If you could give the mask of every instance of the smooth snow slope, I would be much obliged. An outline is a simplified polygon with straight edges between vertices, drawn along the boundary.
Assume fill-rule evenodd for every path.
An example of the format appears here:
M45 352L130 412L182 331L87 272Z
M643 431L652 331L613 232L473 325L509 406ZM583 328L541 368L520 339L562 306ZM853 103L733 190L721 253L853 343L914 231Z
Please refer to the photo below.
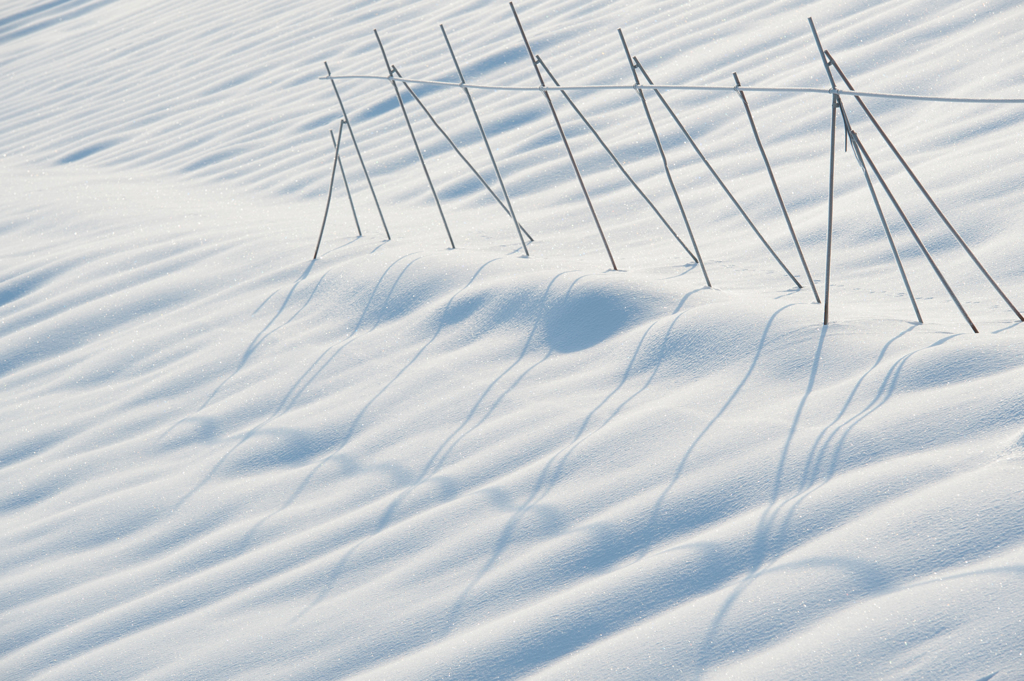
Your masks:
M824 328L735 94L667 94L702 149L802 284L798 290L770 259L661 109L653 109L714 289L557 98L558 107L622 272L612 272L541 95L475 94L519 217L537 240L525 259L511 224L409 105L458 248L452 251L387 82L339 82L394 239L387 242L348 138L343 149L364 236L358 239L339 179L320 259L310 260L323 214L338 108L320 62L340 73L382 74L374 27L406 77L455 79L437 24L443 22L471 83L535 84L507 3L165 3L71 0L7 3L0 13L0 415L0 676L6 679L505 678L1024 679L1024 330L966 258L858 114L852 120L982 332L971 334L891 209L888 216L927 323L917 324L852 153L838 154L831 325ZM813 15L823 40L860 90L1021 99L1024 10L1011 2L790 3L754 0L730 4L538 2L517 6L534 46L563 83L630 83L617 27L659 82L729 85L736 70L747 85L826 87L806 18ZM1024 302L1019 208L1024 107L878 101L870 105L959 230L1015 303ZM751 93L749 98L820 291L824 275L829 97ZM677 230L684 229L634 91L579 94L578 102ZM423 87L420 94L480 169L489 163L461 93Z

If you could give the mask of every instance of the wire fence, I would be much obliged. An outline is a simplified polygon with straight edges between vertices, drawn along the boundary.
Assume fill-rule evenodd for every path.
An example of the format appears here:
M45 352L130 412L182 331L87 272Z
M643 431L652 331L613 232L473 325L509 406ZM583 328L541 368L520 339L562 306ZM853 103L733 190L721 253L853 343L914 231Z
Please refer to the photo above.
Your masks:
M396 76L391 77L365 74L354 74L350 75L336 75L320 78L324 80L376 80L435 86L497 91L530 92L542 92L622 90L635 90L639 89L720 92L790 93L808 94L845 95L872 98L951 103L999 104L1024 105L1024 99L1000 98L956 98L849 90L837 88L736 86L711 86L668 84L603 85L506 86L404 78Z
M374 32L388 75L333 75L326 61L327 76L342 112L337 137L331 132L334 155L326 207L314 255L318 256L331 204L336 171L340 170L359 236L363 235L347 175L342 165L340 150L346 128L387 238L392 238L337 84L347 80L377 80L390 82L451 248L455 248L455 240L410 118L400 85L469 170L508 217L525 256L529 256L529 244L535 240L520 223L471 91L542 92L613 271L619 269L551 95L562 96L630 185L649 206L685 253L700 269L706 285L712 287L711 278L673 176L663 142L664 133L656 125L650 109L655 102L665 110L740 215L775 262L799 290L805 287L765 238L665 98L661 91L734 92L739 96L765 168L815 302L823 305L823 325L829 322L835 188L835 166L838 122L846 145L852 147L918 324L924 322L881 202L890 203L962 317L976 334L977 328L851 124L846 107L851 100L857 104L933 210L989 284L1019 320L1024 322L1024 317L986 269L932 197L868 107L865 98L995 105L1024 105L1024 99L956 98L857 91L830 52L823 48L812 19L808 21L830 88L744 86L734 72L734 87L667 84L655 84L638 57L632 53L620 28L618 35L634 81L631 85L561 85L541 57L535 54L513 2L508 3L539 83L537 87L467 83L443 24L440 28L460 82L405 78L388 59L382 38ZM831 99L831 127L826 252L824 290L820 296L794 227L746 97L746 92L828 95ZM634 90L640 101L685 231L685 238L660 211L573 100L570 93L603 90ZM465 93L498 185L497 191L470 162L414 90L413 86L460 88Z

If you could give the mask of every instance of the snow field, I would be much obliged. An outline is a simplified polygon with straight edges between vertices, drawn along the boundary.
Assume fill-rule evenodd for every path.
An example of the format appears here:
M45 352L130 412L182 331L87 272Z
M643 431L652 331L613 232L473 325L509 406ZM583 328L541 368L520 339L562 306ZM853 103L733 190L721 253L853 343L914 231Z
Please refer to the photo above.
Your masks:
M477 101L521 220L538 240L524 259L509 221L442 151L445 143L414 115L459 248L449 250L388 84L351 80L342 88L394 239L386 242L360 174L355 195L366 237L356 239L341 185L337 186L320 260L309 261L323 212L337 102L320 77L324 58L336 73L382 73L373 27L407 77L454 77L436 23L445 23L470 82L533 84L507 5L380 3L322 7L278 3L156 6L127 0L12 6L0 23L5 96L0 104L3 251L0 267L1 528L0 670L5 678L875 678L1020 679L1023 409L1021 327L916 199L906 204L983 333L971 334L916 254L907 263L927 323L916 325L852 155L840 153L832 324L822 329L820 306L786 280L674 132L667 148L716 289L705 289L700 273L558 102L623 272L611 273L542 100L480 94ZM928 94L1017 97L1020 10L1012 3L748 3L696 7L541 2L517 7L533 43L562 82L627 82L617 26L658 79L729 84L735 69L746 84L825 86L806 16L858 88ZM1024 289L1016 229L1020 109L880 102L872 108L993 275L1015 301ZM802 96L749 96L814 274L823 277L828 106ZM668 94L690 131L793 271L801 272L735 96ZM633 92L581 95L577 101L674 225L681 227ZM426 90L431 106L482 171L487 161L457 94ZM884 164L865 120L854 119L871 152Z

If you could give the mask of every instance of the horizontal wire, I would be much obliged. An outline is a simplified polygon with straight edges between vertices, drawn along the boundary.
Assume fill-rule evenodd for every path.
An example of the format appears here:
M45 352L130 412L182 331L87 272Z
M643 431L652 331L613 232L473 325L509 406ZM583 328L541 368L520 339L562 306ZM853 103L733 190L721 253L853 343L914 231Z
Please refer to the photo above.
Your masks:
M541 91L622 90L649 89L724 92L749 92L804 93L876 98L953 103L1006 104L1024 105L1024 99L959 98L939 97L820 88L792 87L720 86L711 86L644 84L613 85L567 86L500 86L367 75L335 75L328 77L321 77L320 80L340 80L357 79L380 80L426 85L431 85L484 90L519 91Z

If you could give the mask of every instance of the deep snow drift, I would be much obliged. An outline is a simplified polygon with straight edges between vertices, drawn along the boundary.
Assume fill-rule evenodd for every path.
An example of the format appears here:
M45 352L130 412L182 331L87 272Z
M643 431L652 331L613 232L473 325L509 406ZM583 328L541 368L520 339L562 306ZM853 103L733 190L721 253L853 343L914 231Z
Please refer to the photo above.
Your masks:
M980 276L849 101L853 123L982 333L971 333L893 211L885 207L926 323L917 324L853 153L838 153L831 325L823 326L736 94L666 93L684 124L805 288L799 289L777 268L662 109L651 107L714 289L558 97L554 98L620 268L613 272L540 93L474 93L519 218L536 239L526 259L510 222L410 101L408 105L458 248L451 250L388 82L338 81L392 234L388 242L348 137L341 148L364 235L358 238L339 178L319 260L310 261L326 198L338 104L322 72L383 75L375 27L404 76L434 80L456 79L438 24L443 22L470 83L536 84L507 3L171 3L81 1L7 4L0 19L0 380L4 433L0 447L0 676L6 679L509 678L1024 679L1024 329ZM1024 10L1013 3L790 3L760 0L723 6L538 2L516 6L535 47L563 84L630 84L617 27L658 82L731 86L735 70L746 85L828 87L806 17L859 89L957 97L1021 98ZM1020 221L1022 106L876 101L870 106L986 267L1018 306L1024 302ZM748 98L820 291L824 274L830 100L819 94L749 94ZM574 94L575 100L674 227L684 229L635 91ZM488 159L461 91L416 89L486 178Z

